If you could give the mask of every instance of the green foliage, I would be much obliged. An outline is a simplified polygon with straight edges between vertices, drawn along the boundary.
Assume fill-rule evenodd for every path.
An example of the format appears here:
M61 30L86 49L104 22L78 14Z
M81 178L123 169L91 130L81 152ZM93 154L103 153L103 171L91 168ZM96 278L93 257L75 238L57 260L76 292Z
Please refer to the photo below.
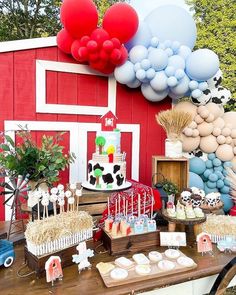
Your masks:
M164 191L167 195L176 194L180 191L179 190L176 184L166 179L162 182L162 187Z
M106 142L106 139L102 136L98 136L97 138L96 136L95 142L97 146L104 146Z
M59 143L62 139L63 132L54 136L50 136L42 135L41 145L39 148L32 138L31 133L27 130L22 130L17 133L17 136L21 139L21 143L15 144L11 137L6 134L2 134L2 138L5 142L0 145L2 151L0 154L0 164L6 171L9 175L13 176L30 174L30 180L36 181L45 182L49 185L59 180L59 171L63 170L68 167L69 163L73 162L75 158L74 154L63 155L63 151L64 147L59 145Z
M236 53L236 40L235 36L236 28L236 17L235 19L236 4L236 0L219 0L215 1L209 0L186 0L186 3L189 4L193 12L197 27L197 40L195 49L202 48L209 48L218 54L220 62L220 67L223 73L223 78L222 85L231 91L232 97L236 98L236 75L235 77L236 67L235 59ZM229 106L225 106L230 110L236 110L234 102Z
M102 170L98 168L94 170L94 176L97 177L101 177L102 175Z

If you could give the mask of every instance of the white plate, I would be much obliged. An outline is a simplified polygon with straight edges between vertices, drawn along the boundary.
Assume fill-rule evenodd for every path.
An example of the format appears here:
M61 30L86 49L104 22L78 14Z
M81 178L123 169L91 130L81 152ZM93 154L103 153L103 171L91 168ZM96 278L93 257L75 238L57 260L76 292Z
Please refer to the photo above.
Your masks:
M144 265L150 264L150 260L143 254L141 253L139 254L134 254L132 257L133 259L137 264Z
M157 251L153 251L149 252L148 256L151 261L153 262L157 262L161 260L162 260L162 254Z
M181 266L188 267L192 267L194 264L194 262L191 258L187 257L180 257L177 259L177 263L181 265Z
M110 273L110 277L115 280L123 280L128 277L128 271L124 269L120 268L117 268L113 269Z
M173 249L169 249L165 251L165 256L171 259L176 259L180 256L180 252L177 250Z
M137 265L135 268L135 272L140 275L148 275L151 271L151 267L148 265Z
M126 183L117 188L112 189L111 187L111 189L97 188L92 185L87 181L86 181L82 183L82 187L83 187L89 190L96 191L102 191L106 192L113 191L118 191L127 189L131 187L132 185L133 184L127 181L125 182Z
M120 257L116 259L115 262L116 265L122 268L124 268L128 269L134 265L134 262L129 259L125 257Z
M161 270L166 271L167 271L171 270L175 268L175 264L171 261L167 260L162 260L158 262L158 266Z

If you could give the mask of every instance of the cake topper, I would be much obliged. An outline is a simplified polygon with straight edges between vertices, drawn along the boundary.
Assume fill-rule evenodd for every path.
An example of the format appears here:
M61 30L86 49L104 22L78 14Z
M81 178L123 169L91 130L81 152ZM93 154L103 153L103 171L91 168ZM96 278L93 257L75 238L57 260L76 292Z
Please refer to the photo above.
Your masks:
M117 117L111 112L113 111L108 111L107 113L102 116L101 115L101 119L102 131L112 131L117 128L116 127Z

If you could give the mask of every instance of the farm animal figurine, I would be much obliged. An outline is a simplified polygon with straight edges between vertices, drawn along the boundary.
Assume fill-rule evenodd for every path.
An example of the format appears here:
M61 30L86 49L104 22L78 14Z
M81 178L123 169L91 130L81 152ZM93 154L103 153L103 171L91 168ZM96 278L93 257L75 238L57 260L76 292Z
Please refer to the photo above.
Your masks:
M87 249L86 242L84 241L80 243L79 244L76 248L77 249L79 254L72 255L72 261L78 264L78 269L79 273L83 270L87 268L91 268L91 265L89 261L88 260L89 257L93 257L94 255L94 251L90 249Z
M61 264L61 258L58 256L52 256L46 261L45 265L46 275L46 281L48 282L52 282L52 286L54 285L54 281L57 279L61 280L63 276L63 274Z

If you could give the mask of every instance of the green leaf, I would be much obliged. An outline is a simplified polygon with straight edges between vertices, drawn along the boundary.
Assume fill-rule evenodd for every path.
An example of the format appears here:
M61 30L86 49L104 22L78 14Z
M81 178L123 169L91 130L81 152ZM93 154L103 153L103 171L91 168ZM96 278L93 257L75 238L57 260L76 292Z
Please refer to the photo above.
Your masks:
M43 171L47 168L43 165L40 165L38 168L38 171Z
M3 151L10 151L10 149L8 145L6 144L1 144L0 147Z
M9 135L5 135L5 137L8 142L9 143L10 143L12 147L15 147L15 144L13 140Z

